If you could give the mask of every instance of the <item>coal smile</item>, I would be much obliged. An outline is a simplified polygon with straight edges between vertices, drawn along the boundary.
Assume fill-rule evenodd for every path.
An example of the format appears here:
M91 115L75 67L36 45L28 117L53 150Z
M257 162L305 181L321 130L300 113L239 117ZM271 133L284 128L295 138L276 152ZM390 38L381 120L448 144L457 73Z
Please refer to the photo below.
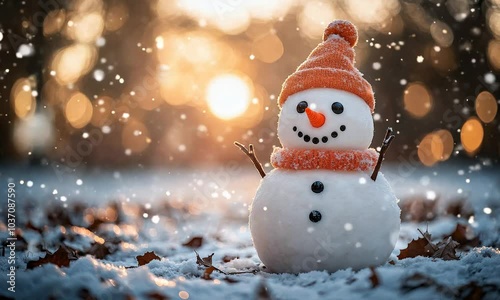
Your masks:
M326 143L330 140L328 136L318 137L311 137L311 135L305 134L302 131L298 130L297 126L293 126L293 128L292 128L294 132L297 132L298 137L304 140L306 143L311 142L314 144L319 144L321 140L322 143ZM334 139L338 137L338 135L339 135L337 131L333 131L330 136ZM342 132L346 130L346 126L345 125L341 125L339 130Z

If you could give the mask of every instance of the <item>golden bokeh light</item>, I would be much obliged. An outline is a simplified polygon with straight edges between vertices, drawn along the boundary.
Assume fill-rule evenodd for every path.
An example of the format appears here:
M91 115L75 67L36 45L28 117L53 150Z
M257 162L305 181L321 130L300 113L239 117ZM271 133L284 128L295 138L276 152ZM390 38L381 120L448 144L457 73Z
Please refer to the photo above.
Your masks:
M440 161L444 161L448 159L451 155L453 151L454 147L454 142L452 134L448 130L444 129L433 132L435 133L433 134L439 138L442 145L442 148L438 149L433 149L433 153L435 153L435 157Z
M11 96L10 94L11 103L14 109L16 116L22 119L32 115L34 113L36 106L36 101L32 89L32 81L27 78L19 78L14 84L11 90Z
M49 148L53 144L54 138L54 134L53 121L49 114L43 113L35 113L23 119L16 120L14 124L13 141L17 151L21 154L26 155L31 151L43 151Z
M398 14L400 10L400 5L399 1L395 0L344 0L344 4L349 14L357 23L363 24L368 24L375 27L388 21L392 17Z
M127 154L127 150L131 151L131 153L139 153L145 150L151 142L150 135L148 130L146 126L141 122L135 119L130 119L125 125L122 132L122 144Z
M452 45L454 39L454 35L452 30L446 23L439 21L435 21L431 24L430 29L430 31L431 35L436 43L440 46L443 47L448 47Z
M487 91L483 91L478 95L476 99L475 104L476 113L481 120L485 123L489 123L494 120L497 113L498 108L498 104L495 98L491 93Z
M484 131L481 122L477 118L473 117L467 120L462 127L460 136L462 145L466 152L470 155L474 155L479 149L482 143L484 136Z
M104 19L100 13L94 12L95 13L77 15L69 21L66 29L66 33L68 37L78 42L83 43L94 43L101 35L103 31L104 27Z
M272 63L278 60L283 55L284 51L284 47L279 37L275 34L269 33L255 40L253 44L253 48L252 52L256 57L258 59L266 63Z
M51 11L49 12L44 20L43 28L43 32L45 36L51 35L61 31L62 28L65 23L66 17L66 12L63 10L54 10L56 11Z
M488 45L487 53L488 59L493 68L497 69L495 70L500 70L500 40L497 40L491 39Z
M425 136L422 140L418 146L418 151L417 153L420 160L425 166L431 166L438 162L442 152L444 148L443 144L441 140L436 134L430 133Z
M251 82L249 80L234 74L224 74L218 76L211 81L208 86L206 92L206 98L208 106L211 112L217 117L224 120L232 119L240 116L245 113L249 105L252 92Z
M65 106L65 115L66 119L72 127L77 128L81 128L85 126L89 123L92 118L93 113L93 109L92 105L90 101L83 93L77 92L72 95L67 102Z
M84 44L74 44L58 51L53 58L51 66L52 70L55 71L55 77L59 84L63 85L75 83L80 77L88 73L92 68L94 66L97 54L95 47Z
M312 0L305 3L302 10L298 16L298 21L300 32L311 38L321 38L323 34L325 28L331 21L335 19L335 11L333 5L329 2L317 0Z
M407 112L411 115L416 118L421 118L427 115L430 111L432 109L433 101L432 97L426 86L418 82L408 84L408 88L404 91L404 107Z
M492 8L490 8L487 13L487 17L489 27L494 36L495 36L500 39L500 11Z
M246 1L242 2L246 7L253 18L264 21L271 20L275 18L279 18L285 16L294 3L295 0L254 0L250 1Z
M418 146L418 151L417 153L420 160L425 166L431 166L440 161L444 161L448 159L451 155L453 151L454 145L453 138L451 134L448 130L442 129L430 133L425 136L421 141Z
M108 31L115 31L121 28L128 19L129 15L128 8L124 3L119 2L115 3L109 7L106 13L105 22L105 29Z

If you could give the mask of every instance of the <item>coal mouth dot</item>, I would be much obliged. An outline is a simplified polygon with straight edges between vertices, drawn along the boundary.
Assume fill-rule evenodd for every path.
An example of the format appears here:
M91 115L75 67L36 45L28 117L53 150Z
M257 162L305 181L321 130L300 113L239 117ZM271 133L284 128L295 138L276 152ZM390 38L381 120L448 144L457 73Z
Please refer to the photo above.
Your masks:
M328 143L329 139L330 138L326 136L320 137L312 137L309 135L305 134L301 131L298 131L298 127L297 126L293 126L292 128L294 132L297 132L298 137L303 139L306 142L310 142L311 140L313 144L319 144L320 142L324 143ZM337 138L338 136L338 132L334 130L331 134L332 139L333 138ZM340 127L340 131L344 131L346 130L346 126L345 125L341 125Z

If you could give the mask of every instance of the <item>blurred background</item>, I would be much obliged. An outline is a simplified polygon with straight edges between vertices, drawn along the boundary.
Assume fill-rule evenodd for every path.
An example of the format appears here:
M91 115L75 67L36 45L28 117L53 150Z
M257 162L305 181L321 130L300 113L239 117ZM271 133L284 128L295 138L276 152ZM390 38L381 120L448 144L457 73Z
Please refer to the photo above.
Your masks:
M244 283L250 299L260 275L250 275L239 284L217 277L211 284L200 284L193 248L203 257L215 252L214 261L239 271L260 264L248 228L249 207L261 178L245 155L233 145L234 140L253 145L267 172L272 169L268 160L274 146L280 146L276 133L279 109L276 102L283 82L320 42L325 28L333 19L348 19L360 29L355 64L375 90L374 136L372 147L379 147L389 125L398 133L389 150L382 170L400 201L402 226L394 254L420 236L417 229L428 230L436 240L452 235L463 250L480 246L500 247L500 126L498 108L500 93L500 0L84 0L0 0L0 195L9 195L15 185L19 282L30 283L31 288L19 288L22 299L92 298L93 294L145 299L144 292L162 290L167 297L150 294L150 299L209 298L219 285L231 297L242 294ZM423 277L411 276L412 284L400 276L401 286L427 287L430 296L445 290L461 291L463 287L441 285L442 278L461 278L473 279L465 288L477 290L477 282L486 290L499 284L484 278L498 278L474 267L421 264ZM63 248L81 257L66 270L44 268L24 272L28 262ZM351 290L365 297L367 273L359 272L361 280L350 289L351 277L335 275L335 289L325 285L323 291ZM297 283L284 276L286 294L304 298L315 290L310 280L297 276ZM12 208L5 201L0 207L0 245L6 248ZM136 257L152 250L164 259L149 271L128 268L137 265ZM410 295L407 289L398 292L397 283L389 284L399 295ZM0 265L7 266L7 256L0 256ZM0 280L0 293L4 290L7 280ZM411 264L397 264L393 267L407 269ZM483 252L485 265L491 252ZM467 265L477 258L462 260ZM316 294L311 299L330 294Z
M374 147L378 146L388 125L399 133L387 155L387 160L400 164L432 166L447 161L467 161L469 165L490 166L497 164L500 151L500 129L497 114L500 88L500 0L456 0L445 1L393 0L205 0L42 0L37 1L0 1L0 163L51 166L69 173L78 168L163 167L202 167L247 158L232 145L235 140L256 145L257 153L267 169L272 146L279 146L276 131L278 108L276 102L283 82L321 40L324 28L334 19L347 19L355 23L361 33L356 51L356 65L373 86L376 97Z

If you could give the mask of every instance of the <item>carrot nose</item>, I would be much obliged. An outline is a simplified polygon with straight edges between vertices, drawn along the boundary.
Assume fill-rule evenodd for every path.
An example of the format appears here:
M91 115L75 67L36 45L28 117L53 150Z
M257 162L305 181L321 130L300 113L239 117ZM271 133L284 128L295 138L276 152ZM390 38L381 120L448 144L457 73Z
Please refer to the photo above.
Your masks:
M306 108L305 110L310 123L313 127L318 128L324 125L325 121L325 117L324 115L309 108Z

